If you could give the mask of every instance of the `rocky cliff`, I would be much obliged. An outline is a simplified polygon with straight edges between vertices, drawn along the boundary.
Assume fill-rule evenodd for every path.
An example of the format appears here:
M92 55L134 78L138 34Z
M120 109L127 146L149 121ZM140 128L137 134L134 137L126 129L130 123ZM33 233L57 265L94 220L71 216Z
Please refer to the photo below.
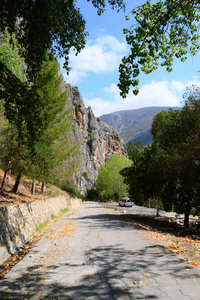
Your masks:
M73 87L65 82L63 82L62 87L62 91L66 89L68 90L68 105L73 108L74 116L74 135L79 141L81 145L82 160L82 164L80 168L75 177L75 180L78 185L79 189L84 196L86 195L88 190L95 186L96 180L98 173L98 167L103 164L104 165L109 157L113 153L118 153L119 155L123 155L126 153L124 148L124 144L119 135L112 127L104 123L100 118L96 118L91 108L90 107L86 108L84 104L83 98L81 96L77 87Z

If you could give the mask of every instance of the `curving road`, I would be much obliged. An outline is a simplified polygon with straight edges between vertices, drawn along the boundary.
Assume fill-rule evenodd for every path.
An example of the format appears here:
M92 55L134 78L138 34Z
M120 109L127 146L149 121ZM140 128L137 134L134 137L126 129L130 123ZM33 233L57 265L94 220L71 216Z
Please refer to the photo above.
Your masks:
M149 208L141 206L134 205L131 207L123 207L119 206L119 203L115 202L108 202L104 204L104 205L108 207L113 208L120 210L125 210L130 213L135 214L150 215L155 216L156 214L156 209L154 208ZM172 212L168 212L161 210L160 211L160 216L173 217L175 217L176 213ZM182 217L184 216L183 214Z
M141 234L133 225L129 225L117 219L116 215L110 215L97 203L91 202L82 204L73 215L64 215L41 239L32 250L0 281L0 299L49 299L53 300L72 299L80 300L85 299L89 300L132 299L185 300L200 300L200 270L189 265L178 257Z

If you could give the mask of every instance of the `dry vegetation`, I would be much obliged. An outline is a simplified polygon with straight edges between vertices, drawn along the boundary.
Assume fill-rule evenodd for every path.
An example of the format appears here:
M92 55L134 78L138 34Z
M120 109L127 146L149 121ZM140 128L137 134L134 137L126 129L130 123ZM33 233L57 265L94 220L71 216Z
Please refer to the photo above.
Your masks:
M0 194L0 207L6 206L10 204L17 204L29 202L37 200L41 200L49 198L54 197L61 194L65 195L67 194L54 186L48 184L45 188L44 194L41 193L41 183L37 182L36 183L35 195L33 196L31 192L31 188L32 184L31 180L23 176L21 179L18 191L16 194L12 193L12 189L15 183L15 176L9 175L7 175L3 194L4 195ZM0 186L2 181L4 173L1 169L0 172Z

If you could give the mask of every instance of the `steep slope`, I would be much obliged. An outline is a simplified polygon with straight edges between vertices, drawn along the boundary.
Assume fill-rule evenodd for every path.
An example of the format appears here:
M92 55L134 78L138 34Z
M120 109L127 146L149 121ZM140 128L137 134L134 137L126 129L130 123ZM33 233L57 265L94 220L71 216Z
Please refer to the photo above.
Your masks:
M133 141L136 139L140 140L145 146L151 143L152 139L151 132L150 134L151 126L152 122L155 115L163 110L168 111L170 107L146 107L142 108L133 110L126 110L112 113L103 115L100 118L106 123L114 128L120 135L126 144L129 141ZM179 107L173 107L173 110L181 108Z
M86 108L84 104L83 98L81 96L77 87L73 87L65 82L63 81L61 91L68 89L68 105L73 109L74 115L74 137L79 141L81 145L80 147L82 155L82 164L80 168L75 177L76 182L78 185L79 189L83 195L87 195L87 190L95 186L96 180L98 173L98 167L103 164L104 165L109 157L113 153L117 153L121 155L127 154L126 153L124 148L124 144L118 133L110 126L104 123L100 118L96 118L91 108Z

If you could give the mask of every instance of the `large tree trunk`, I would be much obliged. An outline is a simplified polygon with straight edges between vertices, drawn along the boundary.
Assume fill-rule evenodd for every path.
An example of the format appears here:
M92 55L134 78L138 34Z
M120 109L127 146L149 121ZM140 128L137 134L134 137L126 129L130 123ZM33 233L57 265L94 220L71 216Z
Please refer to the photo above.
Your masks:
M33 179L32 183L32 187L31 191L33 196L35 195L35 179Z
M188 227L189 226L189 222L190 208L190 202L188 199L185 213L184 226L184 227Z
M13 193L17 193L17 192L19 185L21 177L21 174L17 175L16 181L12 191Z
M156 216L159 217L160 216L159 212L160 214L160 199L161 198L157 197L157 211Z
M11 171L11 163L8 163L8 165L6 171L4 172L4 176L2 182L0 191L2 195L3 194L4 186L7 174L7 173Z
M44 194L45 184L46 183L42 182L41 191L42 194Z
M3 194L4 186L6 177L8 170L8 168L4 173L4 175L1 186L1 191L0 189L1 194Z
M148 200L148 208L151 208L150 199L149 197Z

